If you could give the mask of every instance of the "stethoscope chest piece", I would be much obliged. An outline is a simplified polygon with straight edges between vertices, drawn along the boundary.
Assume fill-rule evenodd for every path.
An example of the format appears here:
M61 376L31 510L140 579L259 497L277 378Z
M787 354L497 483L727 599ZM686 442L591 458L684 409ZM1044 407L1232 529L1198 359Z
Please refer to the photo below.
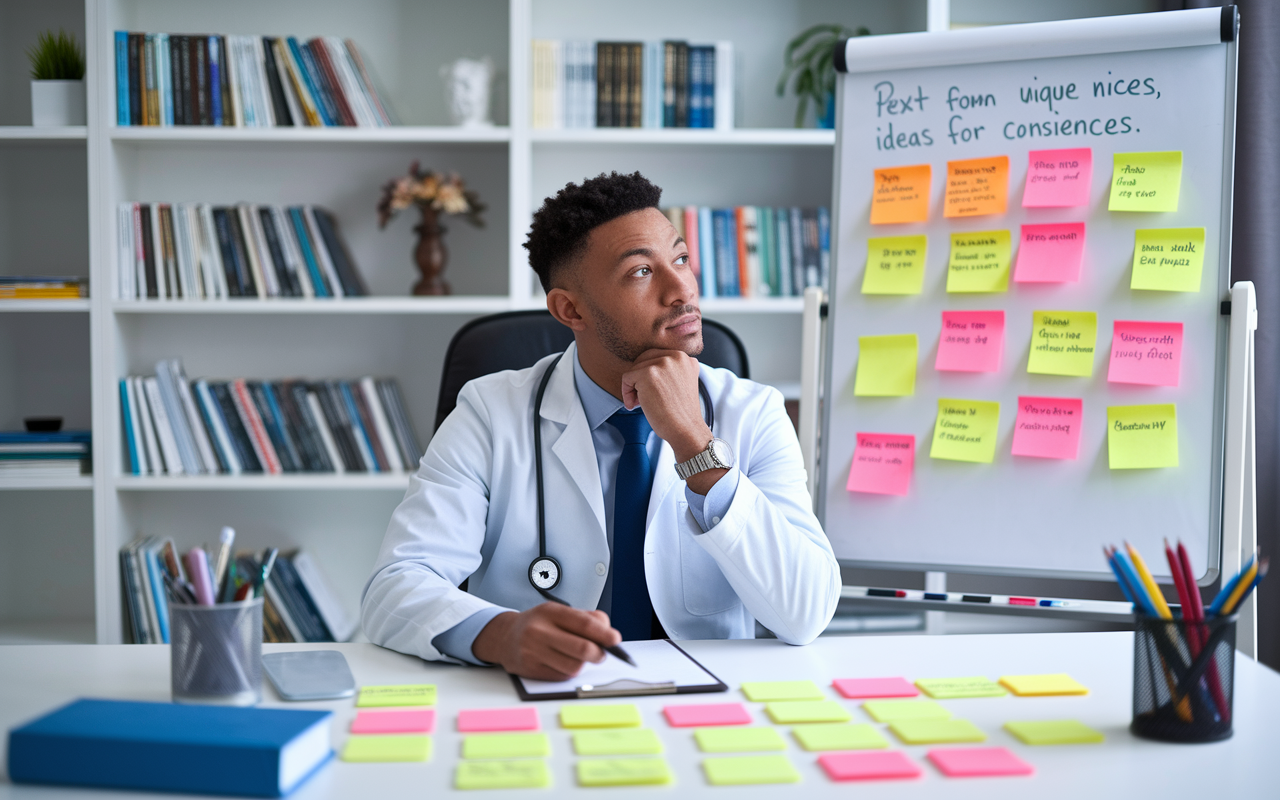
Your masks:
M534 559L529 568L529 580L535 587L544 591L548 591L555 588L561 580L561 568L557 560L549 556L544 555Z

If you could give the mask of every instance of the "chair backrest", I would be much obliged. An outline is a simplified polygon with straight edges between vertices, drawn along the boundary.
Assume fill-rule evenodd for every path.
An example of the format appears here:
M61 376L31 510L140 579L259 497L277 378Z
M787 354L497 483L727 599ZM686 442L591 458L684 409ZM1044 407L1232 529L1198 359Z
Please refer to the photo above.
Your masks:
M499 313L472 320L457 331L447 349L444 361L435 424L436 429L456 406L458 394L467 381L502 370L528 368L545 356L565 350L573 340L572 332L542 309ZM746 347L732 330L720 323L703 319L704 349L698 360L709 366L728 369L743 378L750 378Z

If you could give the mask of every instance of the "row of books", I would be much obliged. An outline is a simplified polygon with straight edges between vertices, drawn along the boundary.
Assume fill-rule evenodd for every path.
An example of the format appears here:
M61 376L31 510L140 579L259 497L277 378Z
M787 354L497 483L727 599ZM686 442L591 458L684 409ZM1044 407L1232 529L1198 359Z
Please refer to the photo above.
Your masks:
M395 379L326 380L322 381L188 380L178 359L157 362L155 376L130 376L118 382L129 474L138 475L179 475L188 474L400 472L414 469L422 453Z
M336 298L368 295L368 291L338 231L335 216L319 207L240 204L232 206L215 206L203 203L120 203L117 216L117 290L119 299L203 299L299 297L304 298Z
M698 277L703 297L781 297L800 296L808 286L828 287L830 268L830 216L827 208L737 206L733 208L715 209L703 206L668 207L664 212L688 244L691 265Z
M88 282L86 278L70 277L19 276L0 276L0 300L19 299L80 299L88 296Z
M726 41L705 45L691 45L685 41L611 42L536 40L532 42L532 127L546 129L608 127L678 128L715 128L723 130L733 128L733 43Z
M323 126L387 127L395 122L385 95L377 89L361 53L352 40L330 36L301 41L295 37L115 32L117 126L234 126L238 127Z
M75 477L90 472L91 454L91 435L90 431L34 432L15 431L11 432L0 432L0 480L23 478L56 478Z

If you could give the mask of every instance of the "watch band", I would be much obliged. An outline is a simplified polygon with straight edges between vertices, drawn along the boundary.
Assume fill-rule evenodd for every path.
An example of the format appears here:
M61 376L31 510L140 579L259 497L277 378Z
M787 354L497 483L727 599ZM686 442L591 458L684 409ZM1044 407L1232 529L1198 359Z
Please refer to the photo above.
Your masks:
M681 479L685 480L701 472L715 468L724 468L714 457L711 452L712 442L708 442L707 447L688 460L675 465L676 472Z

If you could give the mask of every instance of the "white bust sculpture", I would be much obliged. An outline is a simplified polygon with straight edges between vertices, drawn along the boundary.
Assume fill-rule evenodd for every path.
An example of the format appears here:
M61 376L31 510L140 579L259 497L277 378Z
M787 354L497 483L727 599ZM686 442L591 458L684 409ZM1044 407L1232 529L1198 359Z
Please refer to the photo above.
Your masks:
M455 123L462 126L490 126L493 122L489 119L490 87L493 63L487 58L479 60L463 58L441 67L441 75L445 82L449 96L451 113Z

